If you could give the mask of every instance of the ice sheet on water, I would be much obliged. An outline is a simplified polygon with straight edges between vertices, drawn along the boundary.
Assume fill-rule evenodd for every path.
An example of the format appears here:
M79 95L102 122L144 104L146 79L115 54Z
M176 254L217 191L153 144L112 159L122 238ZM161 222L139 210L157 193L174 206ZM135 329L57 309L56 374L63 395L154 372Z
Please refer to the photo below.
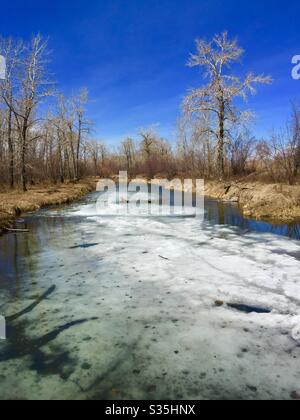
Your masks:
M139 237L143 242L147 237L147 245L149 253L153 250L162 250L168 259L175 263L174 270L181 260L185 262L190 261L187 265L198 272L204 274L220 273L222 279L232 279L226 283L226 290L242 288L248 288L247 296L243 297L244 303L256 305L260 299L264 304L268 299L268 305L276 309L276 303L269 300L270 296L261 295L258 291L275 292L277 302L291 296L296 303L298 298L300 303L300 283L298 279L299 261L287 254L299 251L299 243L269 234L262 234L250 233L242 235L233 228L221 226L199 225L198 220L186 220L174 221L170 219L150 218L146 221L142 218L133 219L121 216L117 218L105 219L98 214L95 204L90 204L79 208L71 214L86 217L96 224L104 227L109 230L109 241L118 243L123 234L127 239L126 244L130 244L130 249L125 248L127 264L131 264L130 256L133 245L139 247ZM143 266L144 270L153 270L153 266ZM248 300L253 291L255 301ZM189 268L179 267L182 271ZM109 215L110 208L106 211ZM132 240L128 239L132 235Z
M99 216L95 211L95 204L75 206L64 213L65 217L80 216L81 220L74 229L64 230L63 236L50 237L48 249L34 256L35 272L31 274L42 289L55 281L57 288L52 299L47 299L40 307L41 318L37 320L34 311L26 318L31 328L25 332L30 336L40 336L64 322L74 319L98 317L100 321L91 321L59 335L53 344L41 349L56 360L61 352L69 355L72 361L62 363L62 372L42 376L34 370L28 357L0 363L1 368L10 370L0 386L3 397L11 396L12 388L21 397L29 397L33 393L38 397L121 398L289 398L293 392L300 393L300 369L298 361L300 354L297 329L300 324L300 287L299 276L300 262L288 254L299 251L299 243L271 235L250 233L242 235L237 229L201 223L196 219L108 217ZM226 302L271 309L271 314L246 314L229 307ZM24 303L30 303L31 291L24 294ZM9 313L17 312L16 304L10 302ZM85 242L94 245L84 247Z
M165 202L160 203L160 199L159 195L148 193L144 193L140 192L135 194L116 192L117 193L104 194L99 194L96 202L73 210L73 213L67 212L67 215L78 216L103 216L101 217L122 216L142 217L144 218L149 216L154 217L166 216L171 217L186 217L203 216L203 210L198 208L197 213L194 207L186 205L184 206L176 205Z

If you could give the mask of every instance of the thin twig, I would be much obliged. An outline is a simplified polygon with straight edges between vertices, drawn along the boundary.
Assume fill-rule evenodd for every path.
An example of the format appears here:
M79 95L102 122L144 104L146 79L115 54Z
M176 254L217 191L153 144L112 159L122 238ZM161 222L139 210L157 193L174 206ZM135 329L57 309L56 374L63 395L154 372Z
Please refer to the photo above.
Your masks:
M5 228L5 230L9 232L22 233L27 233L30 231L27 229L17 229Z

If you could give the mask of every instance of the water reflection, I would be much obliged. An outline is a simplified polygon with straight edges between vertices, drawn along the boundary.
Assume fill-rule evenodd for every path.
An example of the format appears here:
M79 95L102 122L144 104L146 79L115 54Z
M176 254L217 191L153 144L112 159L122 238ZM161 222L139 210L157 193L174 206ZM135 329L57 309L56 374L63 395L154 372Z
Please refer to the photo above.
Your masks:
M275 224L244 218L237 206L229 203L224 203L213 200L206 200L205 206L206 212L206 220L212 223L216 224L234 226L239 227L243 232L252 231L264 233L271 233L277 235L286 236L290 238L300 240L300 224L294 223L273 225Z
M300 223L280 224L281 223L276 224L245 218L236 204L223 202L211 199L205 199L205 219L211 223L219 225L227 225L237 227L241 229L241 234L250 231L265 233L271 233L276 235L285 236L293 239L300 240ZM171 205L174 205L174 194L171 190ZM196 201L194 197L194 206L196 205Z
M300 261L295 258L299 248L298 243L267 235L245 235L246 231L272 232L299 238L299 226L276 226L244 219L236 206L210 200L206 202L206 222L202 230L197 219L173 219L95 218L89 213L98 195L92 194L81 204L37 213L24 218L28 233L6 235L0 239L0 312L8 320L7 341L0 343L0 398L81 399L232 399L289 397L298 387L299 380L296 366L298 347L296 341L292 350L290 314L298 313L297 283ZM228 229L217 225L232 225L241 229ZM276 312L274 319L269 313L273 307ZM252 311L261 318L253 318ZM284 384L277 380L285 377Z
M49 217L47 210L43 210L36 214L28 215L25 219L25 228L29 228L30 232L26 234L9 234L2 237L0 241L0 275L1 287L9 289L11 294L17 297L21 297L21 291L29 285L34 287L36 280L36 274L39 268L40 263L37 257L40 251L50 246L59 249L62 245L59 238L71 238L77 224L81 219L76 217L68 218L62 216L62 207L58 208L56 217ZM205 200L205 218L210 224L217 225L225 225L239 227L241 236L250 231L265 233L270 233L300 240L300 224L279 225L275 225L268 223L244 218L239 210L238 206L233 204L219 202L215 200ZM95 202L97 195L91 193L83 202L87 204ZM94 244L86 243L88 244L78 246L85 247L90 247ZM52 215L56 209L51 209ZM72 241L70 241L70 247L72 250ZM73 247L75 250L77 246Z
M40 258L40 253L51 247L58 249L62 247L62 243L61 238L65 238L69 237L74 229L74 219L68 219L61 217L47 217L45 211L32 215L28 215L24 226L29 229L29 233L15 234L7 234L0 238L0 288L9 290L12 297L21 298L29 289L35 293L40 293L39 282L39 269L43 266L43 262ZM48 268L55 270L55 262Z

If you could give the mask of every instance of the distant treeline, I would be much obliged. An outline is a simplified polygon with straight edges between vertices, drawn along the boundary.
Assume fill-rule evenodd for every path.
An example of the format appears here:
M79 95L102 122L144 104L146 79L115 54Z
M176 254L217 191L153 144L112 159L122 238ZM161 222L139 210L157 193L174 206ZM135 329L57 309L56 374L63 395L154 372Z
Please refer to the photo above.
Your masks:
M264 140L255 139L247 127L251 114L236 107L236 97L246 100L248 95L255 93L255 84L271 84L271 77L249 73L242 79L232 75L230 66L239 59L243 53L236 40L229 40L227 33L214 36L213 41L196 40L197 52L190 56L189 67L199 66L205 70L201 86L188 92L183 104L182 118L177 123L177 141L171 143L159 136L154 127L139 130L135 139L129 138L123 140L117 150L112 151L102 142L92 137L92 122L87 117L88 90L82 89L69 99L60 94L48 70L49 56L47 40L38 34L28 43L11 39L0 39L0 54L6 58L6 80L0 80L0 181L2 186L13 188L20 185L25 192L29 185L44 182L63 183L68 180L76 182L82 177L91 175L107 177L121 170L127 170L131 176L141 175L150 178L156 176L169 177L203 177L209 179L221 179L245 176L253 176L260 180L295 183L298 179L300 167L300 111L294 104L291 119L283 130Z

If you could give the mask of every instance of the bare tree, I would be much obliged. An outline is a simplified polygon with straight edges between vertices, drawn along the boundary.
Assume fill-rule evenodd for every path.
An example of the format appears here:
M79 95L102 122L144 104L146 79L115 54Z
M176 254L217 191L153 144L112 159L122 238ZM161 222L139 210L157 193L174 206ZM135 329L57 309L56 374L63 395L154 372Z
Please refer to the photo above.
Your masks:
M215 167L215 142L208 130L209 122L208 114L203 113L192 119L186 118L184 115L179 124L178 131L177 151L181 157L182 164L181 165L181 171L184 173L188 172L193 177L200 176L210 178L213 176Z
M18 69L20 65L21 55L24 49L23 41L14 42L12 38L6 39L0 39L0 52L6 59L6 76L0 85L0 95L7 106L6 116L7 122L6 130L7 134L7 141L9 153L9 167L10 187L14 189L15 177L15 147L13 135L13 128L14 124L13 117L13 105L16 93L15 88L16 81L15 80Z
M228 146L229 156L230 157L231 169L233 175L241 175L245 174L250 157L253 155L255 149L256 143L256 139L251 134L249 130L245 129L241 131L239 130L233 137Z
M40 34L32 38L30 45L24 49L24 53L21 58L21 71L19 72L18 89L18 96L10 101L8 97L4 94L3 98L7 106L14 116L19 133L20 147L21 180L23 191L27 191L27 175L26 171L27 161L27 153L30 135L29 131L34 127L37 121L34 118L35 111L43 99L51 94L49 87L49 83L46 78L47 52L47 40L44 40Z
M130 138L128 138L121 142L121 153L124 154L126 161L126 167L129 174L130 175L132 175L135 156L135 148L134 141Z
M77 96L73 97L73 108L75 117L76 125L76 152L75 175L75 180L79 182L80 176L80 152L82 144L84 134L89 132L89 128L90 122L86 119L85 114L85 107L88 101L88 93L87 89L82 89Z
M37 34L28 45L11 39L5 40L0 38L0 53L5 57L7 66L6 79L0 82L0 179L14 187L17 180L21 182L22 188L26 192L28 184L46 180L65 182L67 179L75 181L85 174L98 174L103 171L104 160L108 154L104 145L90 146L86 135L89 131L90 123L86 117L86 105L88 98L88 93L84 88L76 95L67 99L53 92L52 84L48 79L48 52L47 41ZM50 95L58 100L56 109L49 112L50 103L45 101ZM40 105L45 102L46 107L43 113Z
M226 71L232 64L240 59L244 51L238 45L237 40L230 40L226 31L220 35L216 35L211 42L200 40L196 41L197 49L197 53L191 55L188 64L191 68L198 66L205 69L205 77L208 78L208 83L203 87L197 89L193 89L185 99L184 104L185 111L190 115L209 112L212 116L214 123L208 128L204 127L204 132L213 134L217 140L218 159L218 175L221 180L224 176L224 154L226 139L230 138L230 129L231 125L236 125L249 116L249 114L241 111L234 105L234 99L240 97L246 100L249 93L255 94L255 84L267 84L271 83L271 78L263 75L256 76L250 73L243 79L230 74Z
M294 104L293 105L292 126L292 147L294 158L294 178L297 178L299 173L300 165L300 111L298 107Z
M270 143L272 160L273 176L275 181L287 180L291 185L295 183L299 174L300 162L300 116L299 109L293 104L292 119L285 128L273 133L273 135Z
M156 140L156 136L153 128L152 127L148 129L144 129L140 130L139 134L142 138L141 143L141 152L145 159L147 170L147 178L152 179L154 175L153 160L154 145Z
M85 107L88 100L88 93L86 89L81 89L78 94L70 98L65 98L62 94L58 95L58 109L55 123L59 134L61 155L64 155L64 159L67 164L68 168L69 177L72 177L75 182L80 180L81 175L80 170L81 152L88 149L84 145L84 136L89 132L90 122L86 118L85 114L86 112Z
M91 157L93 163L94 169L94 174L97 175L101 176L103 173L103 169L107 152L105 145L100 141L96 140L91 140L87 145L87 149Z

